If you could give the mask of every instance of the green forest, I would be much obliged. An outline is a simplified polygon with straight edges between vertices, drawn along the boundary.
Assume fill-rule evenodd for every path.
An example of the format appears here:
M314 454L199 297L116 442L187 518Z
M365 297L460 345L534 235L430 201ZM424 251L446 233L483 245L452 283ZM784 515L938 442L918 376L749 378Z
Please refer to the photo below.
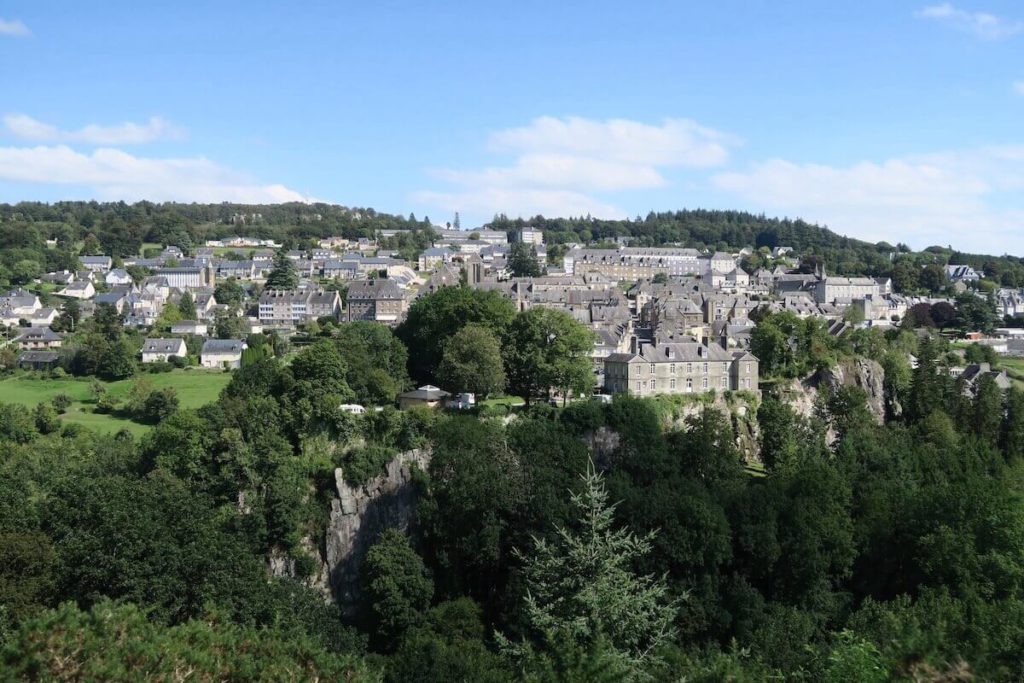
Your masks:
M566 315L543 309L521 312L497 294L456 286L419 298L395 331L372 323L316 325L294 349L268 343L224 380L212 404L180 403L147 377L135 378L119 411L136 410L146 429L94 430L59 416L73 404L66 393L0 403L0 679L81 681L194 680L511 681L910 681L1019 680L1024 677L1024 392L1001 390L988 376L969 386L948 371L962 360L935 329L983 329L995 323L978 297L913 311L903 328L831 336L821 321L782 314L761 316L750 344L761 361L762 396L720 395L708 400L629 399L549 403L551 388L585 394L590 388L589 333ZM108 253L121 258L165 245L194 246L241 233L304 248L325 236L370 237L384 228L410 228L393 246L413 254L431 239L430 221L322 205L253 206L71 203L0 205L0 282L23 286L47 270L76 267L79 254ZM552 245L630 236L645 244L681 243L709 248L789 246L844 270L903 277L906 290L943 286L924 275L944 262L975 262L997 285L1017 282L1020 260L861 243L806 224L733 212L685 211L628 222L534 218ZM377 479L396 455L429 452L427 465L413 468L411 517L371 539L350 601L327 600L324 540L338 495L336 472L356 488ZM67 353L69 373L125 382L135 375L133 338L101 309L98 317L61 321L86 342ZM429 381L485 395L519 395L525 407L498 401L461 413L394 409L396 393ZM793 382L853 362L877 363L884 397L845 385L819 387L810 410L791 401ZM338 410L351 400L380 408L358 416ZM92 383L75 401L111 402ZM498 218L491 227L515 231L522 223Z
M766 356L763 396L685 402L619 397L609 404L585 400L554 408L545 401L514 409L502 403L462 414L390 408L353 416L337 407L373 386L373 374L426 379L449 371L504 379L529 398L546 382L574 382L574 368L537 345L560 319L521 313L493 294L454 287L422 298L377 358L359 355L359 339L331 328L288 360L265 356L236 371L215 402L199 409L177 409L139 438L126 431L105 435L50 419L53 412L15 404L0 405L0 668L9 679L129 681L189 677L199 680L574 681L881 681L1020 680L1024 640L1024 392L1003 392L987 377L971 389L949 377L949 343L919 330L861 331L837 341L812 320L765 319L755 342ZM396 455L414 449L432 454L410 480L415 504L409 522L375 536L360 567L354 604L325 601L321 576L324 537L337 496L335 470L354 487L372 481ZM810 412L787 401L787 380L858 358L884 368L884 423L860 388L821 389ZM760 462L753 468L737 444L742 433L760 445ZM462 343L489 335L488 352L467 354ZM476 362L494 372L465 373Z

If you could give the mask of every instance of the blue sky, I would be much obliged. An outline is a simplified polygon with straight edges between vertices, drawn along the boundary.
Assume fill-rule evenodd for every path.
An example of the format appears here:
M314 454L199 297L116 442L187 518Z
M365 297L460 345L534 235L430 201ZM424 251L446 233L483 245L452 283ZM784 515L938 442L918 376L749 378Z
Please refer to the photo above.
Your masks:
M621 217L685 207L737 208L822 222L841 232L866 239L1024 255L1024 5L1006 0L942 2L556 2L476 3L462 2L42 2L0 1L0 201L73 199L282 201L310 198L447 221L460 210L464 226L483 222L495 213Z

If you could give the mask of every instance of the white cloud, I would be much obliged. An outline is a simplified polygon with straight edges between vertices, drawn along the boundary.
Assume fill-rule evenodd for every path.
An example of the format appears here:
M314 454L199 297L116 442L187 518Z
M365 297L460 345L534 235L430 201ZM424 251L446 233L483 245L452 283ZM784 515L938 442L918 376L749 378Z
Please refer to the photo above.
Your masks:
M99 148L86 155L63 145L24 148L0 146L0 180L24 183L86 186L100 199L135 201L139 200L204 202L275 203L305 200L300 193L278 184L260 185L245 175L224 167L204 158L140 158L116 149Z
M145 123L126 122L110 126L91 124L75 131L63 131L54 126L45 123L23 114L10 114L3 117L4 126L12 134L20 138L37 142L77 142L95 145L110 145L143 144L162 139L181 139L186 135L183 129L159 117L152 117Z
M7 20L0 18L0 36L19 37L27 37L32 35L30 30L21 20Z
M508 151L520 153L559 153L632 165L713 167L724 164L728 158L728 148L736 144L736 139L686 119L667 119L659 126L621 119L597 121L576 117L561 119L550 117L539 117L528 126L500 131L491 136L491 148L497 151Z
M941 22L961 31L966 32L985 40L999 40L1011 37L1024 31L1024 22L1007 19L983 12L971 12L957 8L948 2L927 7L917 12L920 17Z
M447 209L483 213L504 212L513 215L592 215L612 218L626 215L616 205L591 194L659 188L669 185L661 170L673 167L703 168L720 166L728 160L731 148L740 143L735 138L685 119L668 119L657 125L621 119L601 121L575 117L539 117L526 126L499 131L489 137L487 148L492 153L513 156L509 164L469 170L440 169L429 172L435 179L459 186L456 190L418 192L413 199Z
M873 241L908 242L918 247L952 243L962 249L998 253L1010 250L1024 255L1024 209L1015 198L1024 187L1024 146L1002 146L889 160L881 162L866 161L843 167L775 160L754 164L746 171L715 174L711 183L756 205L757 209L798 215L808 220L823 223L840 233Z

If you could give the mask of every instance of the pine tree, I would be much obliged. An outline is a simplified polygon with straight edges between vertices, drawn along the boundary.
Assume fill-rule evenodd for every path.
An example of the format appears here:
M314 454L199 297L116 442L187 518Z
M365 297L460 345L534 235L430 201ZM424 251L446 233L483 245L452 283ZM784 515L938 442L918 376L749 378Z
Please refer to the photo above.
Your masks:
M178 308L183 320L197 320L197 313L192 295L187 291L182 294L178 304Z
M267 278L265 288L269 290L283 290L294 289L298 286L299 278L298 273L293 262L287 257L286 252L282 249L275 254L274 266Z
M665 581L651 576L638 576L632 570L635 560L651 552L653 533L639 538L627 530L613 528L615 505L608 504L608 494L602 479L591 463L584 476L582 492L572 494L572 500L579 513L576 529L559 528L553 542L535 537L533 554L529 556L517 551L516 556L523 561L526 592L524 610L527 621L538 638L542 653L538 657L526 646L513 647L505 639L502 643L509 654L533 661L534 666L547 669L552 662L564 659L568 653L599 653L607 665L620 671L625 680L649 679L651 670L659 665L658 648L673 639L677 604L669 600Z

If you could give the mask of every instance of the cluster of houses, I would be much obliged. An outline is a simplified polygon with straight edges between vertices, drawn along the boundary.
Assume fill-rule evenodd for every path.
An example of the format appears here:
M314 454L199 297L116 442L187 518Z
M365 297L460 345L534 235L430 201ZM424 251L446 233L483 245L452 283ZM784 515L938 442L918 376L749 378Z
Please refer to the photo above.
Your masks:
M606 249L570 244L560 263L548 265L543 231L527 226L511 236L502 231L438 229L434 243L410 263L383 246L401 234L400 230L380 230L375 239L333 237L320 240L316 248L286 252L300 278L296 288L284 290L263 287L281 246L269 240L245 237L211 241L187 254L173 245L147 258L126 259L117 268L109 256L81 256L82 271L49 273L42 279L58 287L56 296L77 300L85 317L103 303L118 309L129 326L151 329L168 302L177 302L187 291L195 304L196 319L173 324L169 337L146 338L141 357L143 364L187 356L185 336L203 337L200 365L211 368L238 367L245 347L243 339L210 339L216 317L226 313L244 316L248 332L276 331L287 336L302 325L327 318L338 322L371 321L393 326L401 322L417 296L458 284L498 292L521 310L540 307L563 310L594 333L593 370L603 392L640 395L758 390L758 362L749 349L755 311L789 311L802 318L819 317L828 320L830 332L839 335L855 324L882 327L897 324L915 304L940 300L894 294L887 278L837 277L824 272L801 273L778 266L749 274L739 266L748 249L733 254L677 247L635 247L623 242ZM43 367L61 345L64 336L50 329L59 311L41 305L36 295L17 289L0 297L0 322L20 330L13 342L23 350L24 367ZM537 277L513 277L509 271L509 256L515 241L530 245L545 273ZM240 311L215 300L216 284L231 279L242 285L247 297ZM1001 291L997 298L1001 310L1024 316L1024 292ZM449 396L438 387L424 387L404 397L403 402L443 402ZM950 282L967 284L981 277L968 266L949 266ZM789 258L791 249L778 246L771 254L777 259Z

